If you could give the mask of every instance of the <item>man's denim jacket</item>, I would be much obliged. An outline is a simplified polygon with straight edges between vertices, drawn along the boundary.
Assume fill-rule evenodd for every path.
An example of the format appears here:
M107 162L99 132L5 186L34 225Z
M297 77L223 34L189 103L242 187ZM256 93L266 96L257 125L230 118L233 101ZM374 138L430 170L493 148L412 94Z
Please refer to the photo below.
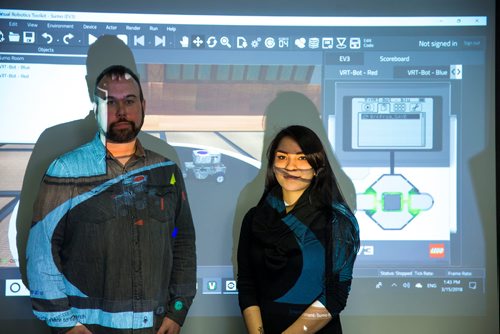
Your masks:
M83 324L95 333L155 333L165 315L182 326L196 291L196 270L195 233L182 175L175 163L153 152L143 149L138 140L136 153L123 167L107 151L97 135L94 140L56 159L50 166L43 180L34 210L34 217L27 248L27 262L29 286L35 315L46 322L57 333L63 333L79 323Z

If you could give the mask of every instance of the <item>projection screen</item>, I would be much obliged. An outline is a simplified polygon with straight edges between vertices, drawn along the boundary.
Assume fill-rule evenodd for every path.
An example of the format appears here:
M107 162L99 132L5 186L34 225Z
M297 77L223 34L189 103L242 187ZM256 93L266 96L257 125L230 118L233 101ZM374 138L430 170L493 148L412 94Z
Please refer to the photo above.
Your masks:
M431 1L418 2L431 8L415 10L386 5L370 13L370 2L356 1L348 8L321 3L315 11L314 2L280 11L279 6L252 10L244 5L216 3L214 8L176 5L175 9L130 5L114 10L95 4L63 9L51 3L0 8L0 281L0 327L3 333L47 333L32 313L29 295L18 267L24 263L23 241L31 223L31 209L40 179L49 162L57 155L87 141L96 131L85 81L87 49L101 35L115 35L130 48L135 58L148 108L141 138L153 148L171 156L183 170L197 235L198 291L182 333L246 333L237 302L235 279L235 248L243 214L258 202L263 187L260 169L265 155L271 103L280 93L293 91L304 95L316 105L318 113L306 116L295 110L279 110L275 127L301 121L316 128L345 179L341 183L358 220L361 233L361 248L356 262L352 290L342 318L344 333L498 333L498 302L495 147L495 1L484 1L450 8ZM224 168L222 173L210 164L203 173L195 167L197 161L208 154Z

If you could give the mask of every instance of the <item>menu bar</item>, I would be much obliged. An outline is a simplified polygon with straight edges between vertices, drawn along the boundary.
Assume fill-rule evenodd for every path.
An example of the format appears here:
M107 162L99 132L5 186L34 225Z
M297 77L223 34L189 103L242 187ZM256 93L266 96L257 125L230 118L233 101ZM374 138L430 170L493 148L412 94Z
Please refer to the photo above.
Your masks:
M487 26L487 16L415 16L393 17L337 17L283 16L245 16L223 15L180 15L158 14L99 13L89 12L68 12L0 9L0 19L33 20L55 20L69 22L87 21L92 22L122 22L139 23L207 25L248 26L289 26L322 27L390 27L418 26L422 27L431 26Z

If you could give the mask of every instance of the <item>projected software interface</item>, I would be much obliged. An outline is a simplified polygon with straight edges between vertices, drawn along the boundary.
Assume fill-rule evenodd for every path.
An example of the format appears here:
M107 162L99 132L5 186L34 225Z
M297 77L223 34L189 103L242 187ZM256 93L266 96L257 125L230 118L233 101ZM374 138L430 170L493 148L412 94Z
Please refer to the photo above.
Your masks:
M187 187L197 234L198 264L198 293L190 315L211 316L239 315L233 266L233 231L238 195L257 175L262 157L265 109L278 93L291 90L303 93L317 105L321 120L336 157L355 187L356 215L360 225L362 244L355 269L356 286L349 301L359 306L346 312L353 314L374 314L374 305L388 303L384 313L470 313L470 308L444 311L441 307L451 298L477 301L481 306L484 297L485 258L482 229L468 161L487 144L476 139L486 123L485 92L486 17L407 18L402 26L398 20L370 18L252 18L72 13L0 10L0 139L2 160L11 167L27 162L31 150L41 132L54 125L86 117L91 109L85 82L85 59L88 47L102 34L116 35L130 47L136 58L147 104L147 114L143 130L167 142L176 148ZM16 214L24 170L17 170L8 184L2 173L1 189L0 277L5 288L0 304L29 303L17 269ZM399 296L408 296L426 302L427 309L398 308ZM484 312L480 305L474 312ZM25 317L32 317L27 307Z

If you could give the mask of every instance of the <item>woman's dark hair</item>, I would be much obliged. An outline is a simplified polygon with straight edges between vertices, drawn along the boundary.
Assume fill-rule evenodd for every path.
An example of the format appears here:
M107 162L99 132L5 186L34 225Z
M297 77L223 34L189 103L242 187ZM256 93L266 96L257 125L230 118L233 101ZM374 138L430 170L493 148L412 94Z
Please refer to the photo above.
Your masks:
M310 186L310 202L320 206L331 208L332 203L345 203L345 200L337 183L336 178L330 165L324 148L322 143L318 136L310 129L306 127L298 125L292 125L281 130L270 143L267 154L268 162L266 174L265 189L264 196L273 188L278 184L273 168L275 155L278 145L283 138L288 137L292 139L299 145L307 160L314 170L315 175Z

